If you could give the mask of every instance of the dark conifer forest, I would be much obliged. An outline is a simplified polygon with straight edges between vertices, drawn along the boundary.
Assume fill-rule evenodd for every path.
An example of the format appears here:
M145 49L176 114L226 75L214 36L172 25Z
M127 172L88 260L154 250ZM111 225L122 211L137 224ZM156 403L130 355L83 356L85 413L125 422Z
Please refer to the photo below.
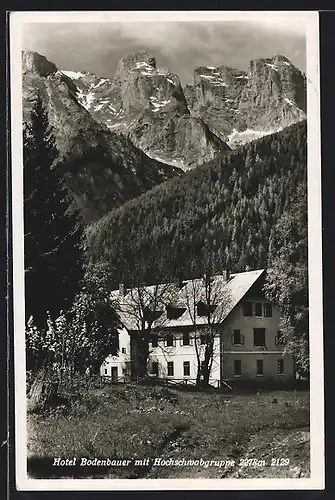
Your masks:
M115 286L138 272L134 269L141 267L141 278L148 282L155 282L159 273L157 267L168 277L188 278L199 268L204 256L215 264L218 273L225 267L234 272L267 267L270 254L274 259L275 239L274 228L281 214L288 210L299 185L306 190L306 121L302 121L283 130L248 144L227 156L218 157L212 161L154 188L143 195L126 203L121 207L107 214L88 228L86 245L88 258L91 262L105 262L111 267Z

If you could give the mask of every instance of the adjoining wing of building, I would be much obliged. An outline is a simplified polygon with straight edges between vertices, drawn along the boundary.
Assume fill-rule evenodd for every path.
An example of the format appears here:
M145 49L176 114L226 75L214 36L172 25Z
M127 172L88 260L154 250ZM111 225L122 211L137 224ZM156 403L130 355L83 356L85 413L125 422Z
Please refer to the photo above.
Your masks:
M225 273L214 276L208 281L203 278L176 283L164 284L133 288L128 290L123 285L111 293L111 297L118 305L120 317L123 327L119 332L120 349L117 356L110 355L101 366L101 375L110 377L114 381L130 376L136 359L137 345L143 330L150 331L150 338L147 365L148 376L183 381L196 382L199 362L204 358L206 343L206 332L210 329L215 332L209 383L219 388L224 382L238 381L269 382L284 386L294 378L294 363L292 357L284 352L286 340L280 330L280 314L277 308L267 300L262 290L265 276L265 269L256 270L233 274Z

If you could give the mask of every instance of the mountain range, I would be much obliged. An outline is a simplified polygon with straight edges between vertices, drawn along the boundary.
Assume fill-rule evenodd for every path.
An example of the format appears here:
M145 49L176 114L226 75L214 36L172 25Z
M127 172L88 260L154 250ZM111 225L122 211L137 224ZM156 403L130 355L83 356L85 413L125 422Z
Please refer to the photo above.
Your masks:
M97 220L105 213L161 183L209 161L226 155L245 142L273 133L306 118L306 76L284 56L277 55L269 59L258 59L250 62L248 72L223 66L204 66L195 68L193 84L182 87L179 77L165 68L158 68L155 59L149 52L143 50L121 58L113 79L96 76L90 73L58 69L55 64L35 52L22 52L23 85L23 120L27 123L35 98L40 95L48 112L50 123L54 129L58 148L65 165L64 177L73 196L75 206L80 209L86 222Z
M89 73L62 71L76 84L78 99L97 121L106 124L109 128L126 134L148 155L178 166L186 170L214 158L216 154L226 152L240 144L277 131L306 118L306 76L284 56L277 55L272 58L252 60L247 71L236 70L223 65L218 67L206 66L195 68L193 85L186 85L183 90L178 76L163 68L157 68L155 58L145 50L132 54L128 54L119 62L113 79L99 78Z
M80 210L85 222L89 223L100 218L103 214L119 205L176 175L180 175L183 171L150 158L134 145L130 139L115 133L102 123L97 122L88 111L82 106L77 98L77 88L68 77L58 70L56 66L44 57L34 52L23 52L22 58L23 123L29 123L31 111L38 96L42 99L43 104L48 112L49 121L54 133L66 184L72 196L74 207Z

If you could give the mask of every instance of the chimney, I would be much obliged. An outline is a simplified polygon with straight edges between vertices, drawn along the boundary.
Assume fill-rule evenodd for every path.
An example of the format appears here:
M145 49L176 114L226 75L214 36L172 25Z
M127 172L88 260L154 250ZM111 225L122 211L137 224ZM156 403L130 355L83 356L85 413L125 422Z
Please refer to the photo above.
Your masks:
M119 283L119 295L120 297L124 297L125 295L125 286L122 282L120 285Z
M226 268L224 271L224 273L226 281L229 281L230 277L230 269Z

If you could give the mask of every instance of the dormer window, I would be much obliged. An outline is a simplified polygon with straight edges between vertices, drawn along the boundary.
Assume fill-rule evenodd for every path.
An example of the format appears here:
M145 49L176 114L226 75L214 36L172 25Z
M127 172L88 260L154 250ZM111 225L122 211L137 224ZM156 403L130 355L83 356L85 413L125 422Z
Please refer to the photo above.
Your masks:
M151 308L144 308L143 313L143 318L145 321L150 322L154 321L160 317L162 313L162 311L156 310L155 311L150 309Z
M185 308L169 306L166 307L167 318L170 319L176 319L178 318L184 313L185 309Z
M201 317L206 317L214 312L216 305L208 305L202 302L199 302L197 305L197 315Z

